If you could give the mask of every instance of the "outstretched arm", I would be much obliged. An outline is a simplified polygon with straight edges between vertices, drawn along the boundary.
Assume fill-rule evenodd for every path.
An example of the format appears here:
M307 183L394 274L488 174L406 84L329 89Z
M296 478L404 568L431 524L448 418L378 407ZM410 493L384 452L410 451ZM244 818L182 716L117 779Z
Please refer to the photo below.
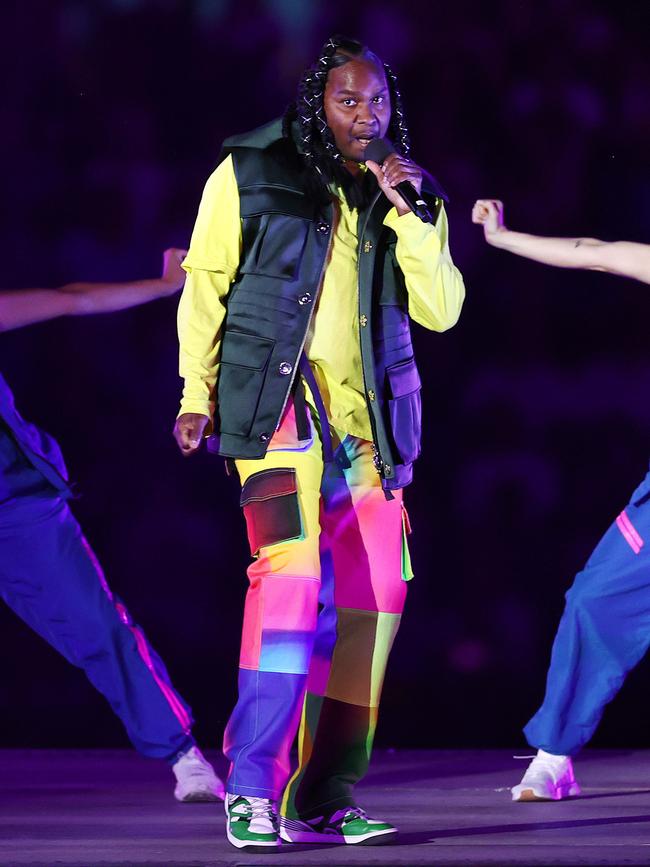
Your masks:
M82 315L112 312L143 304L155 299L174 294L182 288L185 278L185 273L180 266L187 251L171 248L164 252L161 278L115 283L72 283L55 290L35 289L0 291L0 331L6 331L66 315Z
M560 267L598 270L636 279L650 285L650 245L623 241L607 242L592 238L565 238L545 237L516 232L507 228L504 221L504 205L498 200L485 199L476 201L472 213L472 221L483 226L486 241L491 245L538 262Z

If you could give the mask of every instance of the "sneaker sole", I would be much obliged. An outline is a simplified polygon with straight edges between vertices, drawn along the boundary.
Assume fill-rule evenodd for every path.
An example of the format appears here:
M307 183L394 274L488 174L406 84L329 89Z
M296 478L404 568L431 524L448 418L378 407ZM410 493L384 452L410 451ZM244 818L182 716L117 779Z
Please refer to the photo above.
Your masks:
M572 785L563 787L556 789L553 795L545 796L538 795L531 787L512 794L512 800L516 802L555 801L578 796L582 793L577 783Z
M335 845L385 845L395 841L399 832L395 829L368 833L364 835L344 836L316 832L296 831L291 831L281 828L280 833L282 840L288 843L327 843Z
M197 793L191 792L182 797L176 796L176 800L182 803L214 803L224 800L224 796L220 796L212 793Z

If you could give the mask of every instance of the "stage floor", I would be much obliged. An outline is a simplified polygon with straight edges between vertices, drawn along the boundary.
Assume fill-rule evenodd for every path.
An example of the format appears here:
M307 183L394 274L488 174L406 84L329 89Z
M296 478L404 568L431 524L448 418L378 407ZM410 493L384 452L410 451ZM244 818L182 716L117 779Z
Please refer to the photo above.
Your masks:
M369 777L359 791L360 803L373 814L390 819L401 828L399 843L383 847L351 847L287 846L271 858L275 867L290 865L500 865L637 865L650 863L650 751L585 751L577 764L577 776L583 788L582 798L558 803L512 804L507 787L517 782L527 763L504 751L377 751ZM185 805L174 802L172 774L166 766L125 751L70 751L0 750L0 867L140 867L213 867L263 864L268 858L236 852L225 840L222 805ZM222 769L220 757L210 754L210 758Z

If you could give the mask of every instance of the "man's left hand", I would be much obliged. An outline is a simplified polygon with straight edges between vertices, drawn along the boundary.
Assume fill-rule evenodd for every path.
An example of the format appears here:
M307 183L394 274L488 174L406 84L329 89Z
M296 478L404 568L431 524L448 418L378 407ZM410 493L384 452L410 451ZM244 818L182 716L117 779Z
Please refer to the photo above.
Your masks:
M394 188L403 181L409 182L420 195L422 183L422 170L414 163L408 159L396 153L391 153L384 161L381 166L373 160L367 160L366 165L375 176L381 189L389 200L395 207L400 216L407 214L410 210L398 192Z

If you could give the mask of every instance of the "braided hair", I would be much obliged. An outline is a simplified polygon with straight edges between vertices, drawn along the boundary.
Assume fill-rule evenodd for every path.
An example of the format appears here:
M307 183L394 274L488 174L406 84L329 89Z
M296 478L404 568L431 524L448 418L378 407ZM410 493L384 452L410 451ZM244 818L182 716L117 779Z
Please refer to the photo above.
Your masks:
M408 156L410 149L410 140L396 77L391 68L359 41L336 35L329 38L323 47L316 63L304 72L299 82L296 101L290 104L284 116L284 134L290 138L292 124L297 128L297 138L304 156L308 173L309 187L324 201L329 200L329 184L334 183L342 189L350 207L364 208L377 185L372 173L366 172L361 183L357 183L345 166L345 159L337 147L332 132L327 123L324 106L324 94L329 71L357 58L369 59L385 72L389 91L392 111L387 133L399 154Z

